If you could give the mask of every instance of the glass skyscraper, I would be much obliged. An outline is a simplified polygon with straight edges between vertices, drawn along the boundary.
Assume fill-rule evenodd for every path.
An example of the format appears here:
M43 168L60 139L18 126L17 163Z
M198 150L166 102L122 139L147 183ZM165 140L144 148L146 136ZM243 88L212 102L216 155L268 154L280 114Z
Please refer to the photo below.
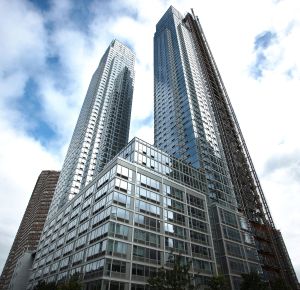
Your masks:
M154 74L155 108L154 114L155 134L155 146L199 169L204 171L208 188L209 210L213 232L214 243L219 272L229 277L233 289L238 288L241 279L240 275L251 271L262 272L265 280L270 281L280 278L293 289L297 287L297 279L279 231L275 227L240 129L219 73L197 17L192 12L183 17L174 7L170 7L157 24L154 40ZM247 234L237 231L236 220L239 220L240 226L247 228ZM226 215L230 222L225 226L220 226L220 222Z
M85 186L92 180L93 176L100 172L104 165L110 160L127 144L130 124L131 109L134 79L134 67L135 57L132 51L117 40L113 40L109 46L101 59L98 67L93 75L67 152L67 153L49 213L49 217L56 213L57 209L71 199Z

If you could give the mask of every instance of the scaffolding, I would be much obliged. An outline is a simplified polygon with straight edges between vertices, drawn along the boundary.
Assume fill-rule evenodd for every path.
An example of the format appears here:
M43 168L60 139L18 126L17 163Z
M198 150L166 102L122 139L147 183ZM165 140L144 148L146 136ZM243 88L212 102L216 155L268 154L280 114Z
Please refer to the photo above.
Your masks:
M266 280L270 283L279 278L293 289L299 289L297 277L294 270L280 232L276 228L269 209L261 186L238 122L211 52L198 19L192 9L192 14L188 13L185 17L184 21L192 34L198 55L200 64L204 70L209 81L211 102L228 166L237 198L239 211L243 212L248 219L258 252L261 266Z

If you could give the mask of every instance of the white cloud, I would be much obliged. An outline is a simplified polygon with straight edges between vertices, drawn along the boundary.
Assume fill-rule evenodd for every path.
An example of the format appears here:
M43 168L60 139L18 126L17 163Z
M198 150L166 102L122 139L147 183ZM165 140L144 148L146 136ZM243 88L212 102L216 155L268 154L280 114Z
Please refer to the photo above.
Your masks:
M1 39L0 54L0 122L1 126L0 145L1 178L0 195L1 202L0 235L6 237L0 259L4 262L39 172L44 169L58 169L61 163L92 74L109 42L114 38L127 41L134 48L137 58L135 87L132 114L131 136L137 136L151 143L153 139L153 130L149 124L144 125L143 120L153 113L153 37L156 23L171 4L183 13L192 8L199 17L232 102L259 175L276 224L281 229L296 269L300 272L300 251L297 246L300 236L298 221L300 216L296 207L300 200L298 194L300 185L299 176L291 174L299 169L298 156L300 141L297 135L299 120L299 99L297 94L300 90L299 37L300 30L298 13L300 4L299 0L273 1L239 1L235 0L221 1L214 0L188 1L142 1L138 0L118 1L94 1L89 8L90 16L81 25L72 21L72 9L77 1L50 1L50 11L42 12L27 1L0 1L0 35ZM27 134L27 125L21 111L16 111L12 103L22 97L26 83L30 76L37 81L44 119L58 132L59 139L55 140L45 148L35 139ZM275 31L279 39L265 52L272 65L264 71L263 78L258 81L250 77L249 69L255 60L254 43L255 37L264 31ZM49 69L46 58L54 56L59 60L59 71ZM278 155L285 159L284 166L276 166ZM16 212L13 216L9 207L12 203ZM271 169L266 166L277 160ZM288 152L295 153L295 157L289 157Z

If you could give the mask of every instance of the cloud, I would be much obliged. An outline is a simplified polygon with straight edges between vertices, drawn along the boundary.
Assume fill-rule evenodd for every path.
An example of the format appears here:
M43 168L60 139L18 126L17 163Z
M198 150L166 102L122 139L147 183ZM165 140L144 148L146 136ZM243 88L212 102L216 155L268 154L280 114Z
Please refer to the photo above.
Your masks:
M294 151L286 151L285 149L281 149L282 152L276 152L276 156L272 155L265 163L265 167L263 173L265 175L273 174L277 171L284 170L288 173L289 179L299 179L300 181L300 153L299 149L294 149ZM283 144L282 144L278 146L279 148L285 145Z
M257 36L256 36L254 44L255 44L254 49L256 50L262 48L260 49L265 49L269 47L277 38L277 34L275 32L269 31L265 31L263 32Z
M276 32L268 31L264 31L255 37L254 44L254 50L256 55L254 65L253 63L250 69L251 73L251 75L256 79L260 79L263 75L264 70L271 69L273 68L276 62L278 62L278 59L274 58L274 53L272 53L272 46L277 43L276 42L278 38Z
M270 21L268 29L261 32L254 37L254 60L249 69L250 74L256 79L261 79L269 71L277 70L277 71L283 71L287 78L299 78L300 75L298 70L299 66L295 65L295 54L299 46L298 42L293 38L299 33L300 27L299 19L296 18L295 13L292 9L297 9L291 4L295 1L288 1L291 3L283 2L278 2L274 10L274 18L276 18L276 23Z

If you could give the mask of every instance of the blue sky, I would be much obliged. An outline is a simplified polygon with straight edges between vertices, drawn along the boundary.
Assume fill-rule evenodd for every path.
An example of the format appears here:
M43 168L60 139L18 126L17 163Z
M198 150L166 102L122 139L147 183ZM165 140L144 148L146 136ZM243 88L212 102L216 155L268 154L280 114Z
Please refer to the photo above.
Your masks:
M299 276L300 270L300 251L298 247L300 240L300 215L298 210L300 186L300 140L298 136L300 76L299 43L300 27L299 0L266 1L254 0L199 0L153 1L129 0L102 1L96 0L82 1L60 0L43 1L35 0L2 0L0 4L0 35L1 39L0 54L0 165L0 270L4 263L38 175L42 169L60 169L91 77L101 57L111 40L116 38L128 44L136 53L136 76L130 137L136 136L153 143L153 55L152 42L156 23L171 4L183 13L193 8L203 27L239 121L272 212L276 225L281 229L293 262Z

